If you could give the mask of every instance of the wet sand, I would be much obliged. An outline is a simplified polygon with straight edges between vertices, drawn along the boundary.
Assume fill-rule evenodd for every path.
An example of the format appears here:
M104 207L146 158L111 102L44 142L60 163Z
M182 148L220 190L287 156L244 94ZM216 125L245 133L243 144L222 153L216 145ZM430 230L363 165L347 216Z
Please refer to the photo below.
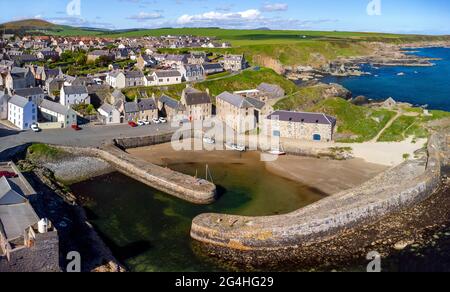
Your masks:
M259 152L251 152L241 153L233 151L174 151L170 143L127 150L132 155L152 163L163 166L186 163L193 163L210 164L214 163L247 164L264 163L267 170L276 175L292 180L296 181L319 190L322 192L330 195L356 186L372 178L387 169L387 166L370 163L368 163L361 159L355 159L344 161L310 158L295 156L283 156L272 162L261 162Z

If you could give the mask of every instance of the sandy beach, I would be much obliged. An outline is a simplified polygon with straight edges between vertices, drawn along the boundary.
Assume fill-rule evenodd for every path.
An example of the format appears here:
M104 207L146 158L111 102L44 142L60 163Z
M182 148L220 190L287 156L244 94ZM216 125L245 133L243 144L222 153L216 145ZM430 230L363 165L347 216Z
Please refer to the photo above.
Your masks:
M366 162L362 159L354 159L343 161L324 159L309 158L296 156L283 156L272 162L261 162L259 152L250 152L242 153L231 151L174 151L170 144L163 144L152 146L127 150L130 154L149 162L163 166L185 163L198 163L205 164L220 163L241 164L264 163L267 170L276 175L299 182L303 184L317 189L329 195L354 187L374 177L388 168L387 166Z

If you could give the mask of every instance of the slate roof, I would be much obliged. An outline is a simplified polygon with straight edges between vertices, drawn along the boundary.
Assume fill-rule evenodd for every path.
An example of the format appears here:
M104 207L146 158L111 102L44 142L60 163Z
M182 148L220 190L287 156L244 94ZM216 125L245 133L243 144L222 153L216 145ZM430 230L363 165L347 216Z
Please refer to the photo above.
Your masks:
M109 114L110 114L116 109L113 106L107 103L104 103L99 109L103 110L104 111Z
M223 69L223 66L221 64L217 63L205 63L202 65L204 70L206 71L207 70L212 70Z
M220 99L238 108L247 108L254 107L254 105L248 101L243 97L239 95L228 93L230 92L224 92L217 96L217 99Z
M262 83L256 88L259 90L270 94L275 95L278 97L283 97L285 92L280 86L274 84Z
M179 71L173 70L164 70L162 71L156 71L154 72L157 77L158 78L162 78L177 77L181 77L181 73Z
M22 96L16 95L14 95L10 98L9 103L11 103L22 108L26 106L28 104L29 100L26 98Z
M139 108L137 103L135 102L126 102L124 105L124 109L125 113L132 113L139 112Z
M181 104L176 100L166 95L162 95L159 100L162 103L166 106L173 109L178 110L183 110L183 108Z
M18 238L23 235L25 229L37 223L39 219L30 204L29 204L27 199L17 192L12 184L6 178L2 177L0 180L0 226L7 240Z
M328 116L322 113L295 112L289 111L276 111L267 117L267 119L275 119L275 117L278 117L280 121L293 122L303 123L316 124L325 124L335 126L337 121L335 117Z
M125 100L126 98L124 94L123 94L121 90L117 89L113 91L112 96L117 100Z
M156 110L157 108L156 104L153 98L144 98L146 99L141 99L138 103L139 110L142 111L152 110Z
M64 86L64 92L66 95L83 94L88 94L88 91L86 87L84 86Z
M39 106L40 107L51 111L62 115L66 115L69 111L69 108L67 108L59 103L57 103L44 99Z
M129 71L125 73L125 77L128 78L143 78L144 76L144 74L140 71Z
M15 90L15 94L19 95L20 96L27 97L36 95L40 95L44 94L44 91L39 87L31 87L33 88L29 88L17 89Z
M187 106L197 105L204 104L211 104L211 99L208 93L199 91L199 90L189 87L184 90L185 101Z

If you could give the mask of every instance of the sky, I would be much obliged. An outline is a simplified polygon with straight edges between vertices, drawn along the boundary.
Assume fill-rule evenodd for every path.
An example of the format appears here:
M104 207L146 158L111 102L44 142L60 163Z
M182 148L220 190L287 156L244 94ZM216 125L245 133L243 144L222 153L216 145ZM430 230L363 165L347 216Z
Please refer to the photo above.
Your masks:
M450 34L450 1L446 0L273 0L165 0L78 0L0 0L0 22L32 18L44 19L58 24L113 29L178 27L212 27L249 29L262 28L294 30L294 29L311 30L365 31L380 32L434 34Z

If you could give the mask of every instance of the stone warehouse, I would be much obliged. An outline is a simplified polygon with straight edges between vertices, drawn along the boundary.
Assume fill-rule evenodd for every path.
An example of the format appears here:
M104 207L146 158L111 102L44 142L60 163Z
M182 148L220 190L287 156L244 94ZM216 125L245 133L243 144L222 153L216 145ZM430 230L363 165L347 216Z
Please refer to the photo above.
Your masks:
M274 136L282 138L286 138L310 141L329 142L333 140L335 128L336 128L336 118L320 113L295 112L287 111L276 111L267 117L263 129L264 133L269 136Z

